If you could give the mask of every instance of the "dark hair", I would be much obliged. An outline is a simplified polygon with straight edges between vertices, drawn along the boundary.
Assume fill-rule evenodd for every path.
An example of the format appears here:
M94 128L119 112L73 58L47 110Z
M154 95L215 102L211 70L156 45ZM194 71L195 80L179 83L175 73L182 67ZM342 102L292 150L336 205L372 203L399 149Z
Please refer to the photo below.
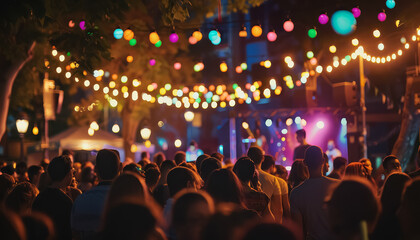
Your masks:
M275 166L275 160L273 156L269 155L264 155L264 159L261 165L261 169L264 171L268 170L270 167Z
M131 239L146 240L150 238L154 231L156 226L157 220L152 213L147 207L140 204L127 202L122 202L109 209L104 218L103 230L101 231L102 239L106 240L121 239Z
M2 168L1 167L1 172L5 174L11 175L12 176L16 171L16 170L13 165L14 164L10 164L6 166Z
M26 173L24 172L27 172L27 166L26 162L20 161L22 162L18 162L16 165L16 172L18 175L22 175Z
M243 194L239 180L236 176L231 170L225 169L217 169L212 172L209 177L205 187L206 191L213 197L216 202L223 202L234 203L238 204L242 206L243 204Z
M335 158L334 158L333 162L333 166L334 170L340 169L341 167L345 167L347 163L347 160L343 157L337 157Z
M157 164L158 167L161 167L159 166L163 163L162 162L166 160L166 158L164 154L165 153L159 152L155 154L154 154L153 158L153 162Z
M367 177L366 169L365 168L363 164L358 162L353 162L349 164L348 164L345 170L345 176L356 176L364 178Z
M146 171L151 168L159 168L157 164L153 162L150 163L146 165L142 168L145 172Z
M87 183L88 182L92 183L94 179L92 179L92 172L94 170L90 167L84 167L81 172L81 176L80 181L83 182Z
M389 175L385 181L382 192L381 197L381 201L384 213L389 214L395 214L397 210L400 205L403 192L405 186L411 179L407 174L403 173L394 173Z
M186 156L185 152L181 151L179 151L175 153L174 158L176 164L179 165L183 162L187 161L186 160Z
M238 159L233 168L234 173L236 174L239 179L243 182L250 182L253 177L255 173L256 168L254 163L250 158L246 157L242 157Z
M0 231L2 239L15 240L27 239L26 238L26 236L24 226L21 220L18 215L4 208L0 208Z
M5 199L5 205L7 208L12 210L19 214L27 212L32 208L32 204L39 192L37 188L32 184L28 182L22 182L15 186Z
M51 219L46 215L42 213L38 212L34 212L29 215L26 215L22 216L22 220L25 227L27 236L27 240L51 240L55 239L54 225Z
M95 169L98 175L101 180L111 180L115 178L118 174L120 169L120 161L118 156L113 150L107 149L102 149L97 153L96 160L96 164Z
M288 182L292 187L293 188L297 186L304 181L309 178L309 173L307 167L302 160L297 160L293 162L289 175Z
M202 162L206 159L210 157L210 156L206 154L201 154L203 155L198 156L196 160L196 164L197 172L200 173L201 169Z
M4 202L3 201L12 189L15 183L15 179L11 176L7 174L4 174L0 175L0 203Z
M331 230L337 235L338 239L343 239L344 235L349 239L360 233L360 222L364 220L369 225L367 229L372 229L380 212L380 206L373 189L370 183L366 179L358 178L343 180L333 192L331 198L327 204Z
M145 158L147 158L147 157L149 153L150 152L144 151L142 151L141 154L141 160Z
M399 159L394 155L390 155L386 156L383 160L382 165L385 171L386 169L388 172L389 168L388 170L389 166L390 168L389 163L392 161L396 159Z
M324 164L324 162L323 151L317 146L309 146L305 152L304 157L304 162L308 169L315 169L318 167L319 167Z
M35 176L39 174L40 176L42 169L42 167L37 165L33 165L29 167L27 171L29 180L31 181L29 182L33 182L34 175Z
M300 129L296 131L296 135L300 137L306 138L306 131L304 129Z
M73 155L74 155L74 152L72 150L68 149L64 149L62 152L62 155L68 155L66 156Z
M53 182L58 182L64 179L69 172L70 172L72 167L71 164L72 164L70 158L66 155L62 155L54 158L53 159L49 165L47 170L48 174Z
M134 173L141 176L144 176L144 171L142 169L141 165L140 165L136 163L131 163L127 165L123 168L123 173L128 173L126 172Z
M211 156L212 157L217 159L222 162L224 157L221 153L215 152L216 153L212 153Z
M282 225L274 223L261 223L252 228L251 229L245 236L242 240L257 240L261 239L270 240L275 240L279 239L286 240L295 240L297 239L291 230Z
M158 182L161 174L158 168L150 168L145 171L145 180L148 187L151 188L155 186Z
M250 147L247 153L247 156L257 165L261 164L264 159L264 155L262 149L258 147L252 146L254 147Z
M179 166L174 168L170 171L169 172L167 176L167 182L169 190L170 196L173 196L180 191L185 188L187 188L189 184L192 184L198 181L198 180L195 172L190 169L185 167L181 167Z
M214 170L223 168L222 167L221 162L218 160L212 157L206 159L202 162L201 167L200 175L202 179L206 182L208 177Z

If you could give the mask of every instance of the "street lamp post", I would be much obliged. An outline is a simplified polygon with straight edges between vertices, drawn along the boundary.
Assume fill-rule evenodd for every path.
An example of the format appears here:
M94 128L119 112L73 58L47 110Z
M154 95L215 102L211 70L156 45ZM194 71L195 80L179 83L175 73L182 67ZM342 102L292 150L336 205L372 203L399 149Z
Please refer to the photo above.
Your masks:
M24 161L24 135L27 131L29 123L28 120L24 119L20 119L16 120L16 126L19 133L20 138L21 142L21 148L20 146L21 154L21 161Z

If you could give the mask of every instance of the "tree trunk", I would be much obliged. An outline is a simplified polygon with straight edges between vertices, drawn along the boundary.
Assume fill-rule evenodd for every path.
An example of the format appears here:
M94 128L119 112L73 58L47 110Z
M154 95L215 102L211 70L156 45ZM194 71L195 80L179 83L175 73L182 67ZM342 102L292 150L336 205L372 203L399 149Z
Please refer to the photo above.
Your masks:
M401 163L402 169L405 170L408 166L410 169L410 162L415 146L418 134L420 123L420 118L415 109L414 105L414 101L413 84L414 78L410 76L411 77L407 77L406 90L404 101L404 106L402 114L402 121L399 135L393 147L392 154L397 156Z
M27 62L32 59L33 55L33 51L36 44L37 43L33 42L28 51L28 55L26 59L22 59L21 61L14 62L4 61L1 67L3 74L0 75L0 140L6 131L6 124L8 113L10 101L10 97L15 79L20 71Z
M127 100L124 105L121 115L123 122L122 130L123 146L125 154L125 160L132 159L130 160L136 161L136 159L134 159L134 152L131 151L131 146L135 143L137 130L140 122L140 119L136 118L136 111L134 110L134 106L132 106L136 103Z

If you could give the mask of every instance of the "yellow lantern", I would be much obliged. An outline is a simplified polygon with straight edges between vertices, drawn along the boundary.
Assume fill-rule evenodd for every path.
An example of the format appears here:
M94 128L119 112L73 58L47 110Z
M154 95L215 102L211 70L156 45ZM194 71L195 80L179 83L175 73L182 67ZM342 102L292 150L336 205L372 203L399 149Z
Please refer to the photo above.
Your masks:
M262 30L261 26L257 25L256 25L252 27L251 32L254 37L260 37L262 34Z
M124 31L123 35L124 39L128 41L134 38L134 32L130 29L128 29Z
M196 31L194 31L192 36L198 41L200 41L202 38L202 33L198 30Z
M152 44L156 44L160 39L159 36L156 31L154 31L150 33L149 36L149 40Z
M228 67L226 63L224 62L223 61L220 65L220 68L221 72L226 72L228 69Z

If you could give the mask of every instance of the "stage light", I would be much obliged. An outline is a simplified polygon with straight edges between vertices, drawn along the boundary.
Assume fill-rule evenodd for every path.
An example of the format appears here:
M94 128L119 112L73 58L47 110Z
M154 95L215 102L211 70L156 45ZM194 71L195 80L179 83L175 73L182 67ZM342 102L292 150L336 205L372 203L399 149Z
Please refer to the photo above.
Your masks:
M286 129L282 129L281 132L283 134L287 134L288 132L288 130Z
M323 121L319 121L316 123L316 127L320 129L323 129L325 125Z
M289 126L291 126L293 123L293 119L289 118L286 120L286 125Z
M242 126L244 129L248 129L249 128L249 124L247 122L243 122L242 125Z
M270 119L266 119L265 124L267 127L271 127L272 125L272 120Z
M348 125L347 124L347 122L346 118L342 118L341 120L341 124L344 126Z
M176 139L174 143L175 147L177 147L177 148L181 147L182 143L183 142L179 139Z

